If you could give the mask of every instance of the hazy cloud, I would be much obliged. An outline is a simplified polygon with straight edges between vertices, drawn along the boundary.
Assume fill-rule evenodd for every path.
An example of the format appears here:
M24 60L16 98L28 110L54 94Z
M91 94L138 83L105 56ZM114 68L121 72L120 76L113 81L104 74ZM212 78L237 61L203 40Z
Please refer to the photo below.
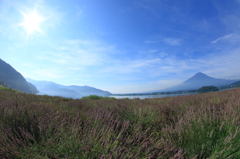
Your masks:
M120 61L114 60L114 63L110 66L108 66L101 70L101 72L107 73L122 74L126 74L142 72L147 69L154 67L154 66L162 60L158 59L140 59L138 60Z
M160 41L152 41L148 40L143 42L148 43L156 43Z
M51 46L53 48L51 52L48 52L50 51L44 53L44 56L40 55L36 55L36 57L42 60L47 60L55 63L64 64L67 66L71 67L76 66L74 67L91 66L96 66L107 63L109 58L110 58L110 54L116 52L114 46L112 46L102 43L98 41L92 41L82 40L76 39L78 40L66 40L59 43Z
M45 81L47 79L53 79L60 78L64 77L65 74L58 69L48 68L44 69L39 69L34 72L34 74L41 77L45 77Z
M210 42L214 44L222 41L228 41L232 42L239 41L240 40L240 36L235 34L228 34L224 36L216 39L216 40Z
M170 45L175 46L181 45L182 39L173 38L167 37L162 38L164 37L159 37L155 38L157 40L147 40L143 42L151 44L152 42L153 44L156 43L161 42L161 41L165 43L166 44Z
M176 46L181 45L181 41L183 41L181 39L171 38L164 38L162 41L167 44L170 45Z
M183 82L182 80L168 79L166 80L161 80L157 81L157 84L162 87L160 88L163 89L179 84Z
M160 50L156 49L151 49L149 50L143 50L139 51L139 53L144 54L154 54L158 52Z
M234 48L230 50L224 50L221 52L220 52L218 56L211 56L207 63L208 67L205 72L213 74L214 76L219 78L232 77L240 79L239 72L240 71L236 68L240 68L240 58L239 53L240 51L240 47L236 48Z

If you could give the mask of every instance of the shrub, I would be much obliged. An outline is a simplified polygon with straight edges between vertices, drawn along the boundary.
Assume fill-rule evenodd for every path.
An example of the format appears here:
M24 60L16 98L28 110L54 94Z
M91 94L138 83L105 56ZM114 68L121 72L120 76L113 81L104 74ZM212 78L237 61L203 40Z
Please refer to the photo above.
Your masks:
M220 90L216 87L214 86L204 86L199 89L198 90L199 93L202 93L215 91L219 91Z
M82 99L101 99L102 97L101 96L93 95L88 95L90 96L82 97Z

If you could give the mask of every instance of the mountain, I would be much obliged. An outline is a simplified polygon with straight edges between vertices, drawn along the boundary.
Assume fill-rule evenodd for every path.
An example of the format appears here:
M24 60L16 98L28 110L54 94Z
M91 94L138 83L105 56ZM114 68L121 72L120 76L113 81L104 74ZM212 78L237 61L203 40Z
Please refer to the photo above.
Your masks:
M236 81L238 82L235 82L231 84L230 85L230 86L235 87L239 87L240 85L240 81Z
M37 81L32 79L26 78L27 80L28 81L34 84L40 92L41 94L45 94L50 95L68 97L73 98L75 99L83 97L81 96L95 95L104 96L112 93L95 88L87 86L78 86L74 85L68 86L62 85L49 81Z
M31 83L27 81L28 85L33 92L38 93L39 93L39 92L35 86Z
M6 82L0 81L0 85L4 87L9 87Z
M36 86L39 91L39 94L45 94L53 96L59 96L71 98L78 99L76 98L81 98L82 96L82 95L73 90L68 89L64 88L62 88L63 86L53 82L47 81L38 81L27 78L26 79L27 81L32 83L32 84Z
M68 86L63 86L68 89L74 90L79 93L83 95L84 96L95 95L104 96L112 93L109 93L111 92L101 90L93 87L87 86L81 86L72 85Z
M162 92L165 91L174 91L191 90L196 90L204 86L212 86L219 87L229 85L240 80L234 80L218 79L208 76L207 75L200 72L199 72L192 77L180 84L166 89L161 90L157 90Z
M9 87L20 91L22 92L29 93L37 93L36 90L36 88L32 90L33 87L28 83L27 82L23 76L10 65L1 59L0 60L0 81L2 81L6 83Z

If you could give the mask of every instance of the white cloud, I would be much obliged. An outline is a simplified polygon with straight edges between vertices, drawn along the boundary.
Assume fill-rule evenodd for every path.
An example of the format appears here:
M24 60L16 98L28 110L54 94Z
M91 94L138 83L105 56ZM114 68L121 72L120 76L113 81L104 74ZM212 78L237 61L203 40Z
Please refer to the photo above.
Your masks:
M145 43L152 44L161 42L161 41L165 43L166 44L170 45L175 46L181 45L182 39L173 38L167 37L158 37L154 39L157 39L155 40L148 40L144 41Z
M143 42L148 43L156 43L160 41L154 41L148 40Z
M135 0L131 6L130 6L131 8L126 9L129 11L136 10L140 10L145 13L141 15L145 15L148 14L152 16L150 17L158 18L162 16L162 14L160 13L164 12L165 9L173 11L172 10L172 8L164 2L163 1L155 0Z
M109 73L126 74L142 72L147 69L154 67L155 65L161 61L161 59L141 59L139 60L121 61L119 61L115 60L113 64L111 66L107 66L107 67L101 70L101 72L105 73Z
M144 9L145 11L146 13L146 11L151 13L155 13L155 9L150 5L152 4L146 3L143 1L141 1L137 0L139 1L134 1L133 7L138 9L141 8L139 9Z
M181 39L171 38L164 38L162 41L167 44L170 45L176 46L181 45L181 41L183 41Z
M161 80L157 81L158 86L162 88L161 89L169 88L169 87L179 84L183 82L182 80L168 79L166 80Z
M57 64L65 64L67 68L68 67L74 67L79 68L77 67L92 66L97 66L108 63L109 59L110 59L110 55L115 53L118 51L113 47L115 46L108 45L98 41L92 41L82 40L76 39L78 40L69 40L63 41L57 44L51 45L52 49L51 53L50 51L44 53L40 55L36 55L37 59L53 62Z
M182 60L184 59L173 57L167 57L163 59L162 62L157 65L153 68L149 70L149 75L153 77L159 77L159 78L163 77L167 77L167 76L171 79L173 75L180 75L178 78L178 79L182 77L185 72L191 72L195 73L197 70L199 73L199 69L205 69L206 65L206 61L200 59L196 60L188 59Z
M147 52L151 53L155 53L159 51L158 49L153 49L155 50L150 50Z
M216 43L220 42L225 41L235 42L240 40L240 36L236 34L228 34L224 36L216 39L216 40L211 41L211 43L215 44Z
M44 77L44 80L49 80L50 78L50 80L64 77L64 73L61 71L57 69L49 68L45 68L47 69L39 69L34 72L35 75L40 77Z
M151 49L149 50L143 50L137 51L141 54L147 55L151 54L155 54L160 50L156 49Z
M208 73L214 76L215 77L221 78L225 78L229 77L236 78L240 79L239 73L240 63L240 55L239 57L240 50L240 46L239 48L235 48L231 50L224 50L218 54L218 56L211 56L207 63L208 67L204 72Z

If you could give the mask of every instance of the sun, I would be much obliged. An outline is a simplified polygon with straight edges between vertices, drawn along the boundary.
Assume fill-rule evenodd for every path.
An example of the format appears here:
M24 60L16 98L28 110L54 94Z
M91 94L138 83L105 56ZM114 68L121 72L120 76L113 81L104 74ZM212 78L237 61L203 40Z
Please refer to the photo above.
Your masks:
M31 14L27 14L23 13L22 14L24 17L24 22L20 25L23 25L25 28L28 34L32 34L33 32L37 31L41 33L43 31L40 28L40 22L44 21L43 20L43 18L34 10Z

